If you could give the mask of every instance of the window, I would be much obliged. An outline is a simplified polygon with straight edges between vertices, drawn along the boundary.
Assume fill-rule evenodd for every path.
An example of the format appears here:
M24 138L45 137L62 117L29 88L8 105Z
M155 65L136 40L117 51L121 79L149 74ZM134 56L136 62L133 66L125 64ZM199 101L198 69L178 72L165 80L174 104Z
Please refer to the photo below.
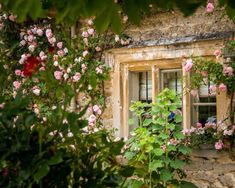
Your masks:
M129 107L132 101L140 100L149 102L154 101L155 98L162 89L167 87L175 90L177 94L182 93L182 88L186 88L188 84L190 75L182 69L182 55L187 54L187 55L202 56L210 58L214 57L213 53L217 49L223 46L223 40L208 40L204 41L189 42L164 45L127 48L115 49L110 50L105 53L105 60L107 64L109 64L113 71L112 75L111 98L112 123L113 127L117 129L116 136L125 137L129 136L130 128L128 125L128 119L130 118ZM215 96L209 95L205 92L207 89L200 88L200 93L198 98L193 98L187 93L182 95L182 101L183 127L188 128L196 122L201 121L201 123L206 122L208 118L212 120L216 116L217 121L227 118L227 111L229 104L229 100L225 93L220 93ZM182 82L182 76L185 80Z
M182 94L182 70L180 69L168 69L164 70L161 70L161 79L160 77L161 84L161 90L165 89L163 88L168 88L175 91L178 95Z
M192 125L194 125L198 122L202 123L203 125L208 122L215 123L216 123L216 95L214 94L210 94L209 89L209 85L202 85L201 87L200 85L198 96L196 97L192 97L192 120Z

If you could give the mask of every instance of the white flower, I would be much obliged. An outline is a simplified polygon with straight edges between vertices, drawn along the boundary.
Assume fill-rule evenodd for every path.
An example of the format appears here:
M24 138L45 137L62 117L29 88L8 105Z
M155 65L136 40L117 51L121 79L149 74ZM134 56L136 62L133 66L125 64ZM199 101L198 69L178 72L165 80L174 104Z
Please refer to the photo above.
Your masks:
M120 40L119 35L115 35L115 41L118 42Z
M56 66L58 66L58 61L54 61L53 65Z
M28 47L29 51L34 52L35 48L35 46L33 45L31 45Z
M66 72L63 76L66 81L69 77L69 76Z
M68 132L67 136L69 137L73 137L73 133L72 132Z

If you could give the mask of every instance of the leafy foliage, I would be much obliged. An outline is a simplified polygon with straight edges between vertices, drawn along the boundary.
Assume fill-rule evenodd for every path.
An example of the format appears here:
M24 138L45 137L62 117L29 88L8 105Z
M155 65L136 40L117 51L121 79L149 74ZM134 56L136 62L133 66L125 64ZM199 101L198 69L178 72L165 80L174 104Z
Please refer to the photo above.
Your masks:
M134 175L139 178L137 183L136 179L129 178L126 184L133 184L151 187L166 187L174 184L175 185L181 183L174 178L174 173L178 173L179 177L184 177L184 173L182 169L184 165L188 160L188 157L191 150L184 141L185 137L182 132L181 123L182 117L176 113L177 110L181 105L180 99L172 90L166 89L157 96L156 103L151 104L151 105L139 102L133 104L130 109L135 112L139 120L139 126L132 132L132 136L127 144L128 148L125 154L128 160L128 164L135 167ZM174 112L174 117L170 116Z

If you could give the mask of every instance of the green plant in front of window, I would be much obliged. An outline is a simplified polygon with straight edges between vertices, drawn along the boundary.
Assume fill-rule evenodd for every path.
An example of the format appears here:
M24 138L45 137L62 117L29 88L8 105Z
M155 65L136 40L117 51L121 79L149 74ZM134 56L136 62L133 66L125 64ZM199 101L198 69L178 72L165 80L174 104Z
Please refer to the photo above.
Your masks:
M181 126L182 116L175 113L181 105L181 101L179 97L178 98L173 90L166 89L161 93L159 94L156 100L156 103L151 104L151 108L146 104L139 102L134 103L131 107L131 110L135 112L140 121L140 125L131 133L132 135L127 144L128 148L125 153L125 155L128 160L128 164L135 167L134 176L126 180L126 186L134 188L137 187L166 187L174 185L177 187L182 187L187 185L187 187L195 187L194 185L188 182L178 180L186 175L183 171L183 167L189 159L189 155L191 151L187 144L184 140L185 136L183 135Z

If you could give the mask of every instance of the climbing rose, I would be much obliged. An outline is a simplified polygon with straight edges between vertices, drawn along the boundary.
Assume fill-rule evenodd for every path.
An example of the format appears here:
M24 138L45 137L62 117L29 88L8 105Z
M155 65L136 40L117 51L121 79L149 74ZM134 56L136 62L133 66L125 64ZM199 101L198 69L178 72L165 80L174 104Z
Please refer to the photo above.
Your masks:
M193 65L192 59L188 59L187 61L186 59L186 62L184 66L184 70L187 72L189 72L191 69Z
M14 81L13 84L14 88L17 90L20 88L21 84L22 83L18 81Z
M208 3L206 9L206 10L208 13L213 12L214 8L214 5L212 3Z
M222 149L224 144L223 143L220 139L219 141L215 143L215 149L220 150Z
M81 76L81 74L80 73L76 73L73 77L73 82L76 82L80 80Z
M227 136L225 135L231 136L233 134L233 130L224 130L223 135L224 135Z
M216 57L217 58L221 56L221 50L216 50L215 49L214 54Z
M202 128L202 124L199 122L196 124L197 128Z
M84 53L83 54L82 53L83 57L87 56L89 52L86 50L82 52Z
M233 74L233 68L231 67L224 67L224 71L223 69L224 75L232 76Z
M36 34L37 32L38 36L42 36L43 34L43 30L41 29L37 29Z
M212 93L216 92L216 88L217 90L216 85L211 85L209 88L210 92Z
M93 35L94 33L94 29L93 28L89 28L87 31L89 35Z
M55 78L58 80L60 80L62 78L63 72L59 71L55 71L54 74Z
M98 105L94 105L93 107L93 111L98 114L100 115L101 114L101 110Z
M38 96L40 95L40 88L38 86L34 86L32 89L33 93Z
M15 70L15 74L18 76L20 76L22 72L20 71L22 70L17 70L19 69Z
M222 82L219 86L220 91L224 92L227 91L227 86L224 84Z
M63 46L63 42L58 42L57 45L57 47L61 49Z

